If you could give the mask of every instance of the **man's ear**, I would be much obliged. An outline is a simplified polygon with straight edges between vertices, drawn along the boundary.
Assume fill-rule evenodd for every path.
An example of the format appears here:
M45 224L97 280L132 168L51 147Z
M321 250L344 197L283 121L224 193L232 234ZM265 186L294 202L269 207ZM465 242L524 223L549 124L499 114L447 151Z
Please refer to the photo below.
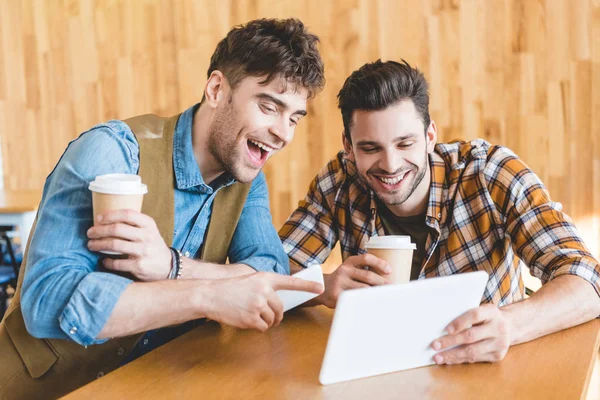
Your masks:
M342 139L344 148L346 153L348 154L348 158L353 161L354 161L354 155L351 141L349 140L345 134L345 132L343 129L342 134Z
M228 89L228 85L227 81L225 77L221 71L216 70L211 73L209 78L205 87L205 93L204 93L207 104L213 108L216 108L225 96L224 97L224 92Z
M434 151L436 143L437 143L437 129L434 121L432 120L428 128L426 133L427 151L428 155Z

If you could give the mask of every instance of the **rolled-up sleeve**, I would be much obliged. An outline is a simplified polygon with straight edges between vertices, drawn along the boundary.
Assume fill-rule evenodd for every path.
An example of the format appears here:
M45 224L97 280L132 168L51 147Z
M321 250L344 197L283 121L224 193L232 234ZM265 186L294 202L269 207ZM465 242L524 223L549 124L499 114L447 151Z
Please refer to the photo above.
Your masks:
M85 133L71 143L46 181L37 221L28 252L26 271L21 292L21 307L28 332L34 337L68 339L84 346L106 342L96 338L109 318L119 298L131 280L109 273L99 271L100 254L90 252L87 248L87 231L92 225L92 197L87 185L98 175L109 173L137 173L139 165L139 156L137 144L133 135L124 124L116 121L100 125Z
M278 235L273 225L270 211L267 185L265 175L261 172L253 182L233 237L228 254L231 263L240 263L245 264L258 271L276 272L282 274L289 274L289 262Z

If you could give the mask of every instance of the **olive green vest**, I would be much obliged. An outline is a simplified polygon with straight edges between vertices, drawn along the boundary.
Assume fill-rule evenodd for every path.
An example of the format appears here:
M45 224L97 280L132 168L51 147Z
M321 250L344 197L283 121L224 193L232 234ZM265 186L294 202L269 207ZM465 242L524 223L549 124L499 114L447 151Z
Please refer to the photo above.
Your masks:
M27 255L25 253L17 285L17 291L5 316L0 325L0 399L47 398L57 398L117 368L132 350L143 334L112 339L103 344L84 347L68 340L36 339L27 333L20 305L20 292L26 268ZM142 212L152 217L156 222L162 237L170 247L174 230L174 194L175 182L173 166L173 134L179 115L167 119L152 115L142 115L125 121L136 135L140 148L140 165L139 174L148 187L148 193L145 197ZM202 260L225 264L230 243L251 185L236 183L218 191L214 201L211 217L201 255Z

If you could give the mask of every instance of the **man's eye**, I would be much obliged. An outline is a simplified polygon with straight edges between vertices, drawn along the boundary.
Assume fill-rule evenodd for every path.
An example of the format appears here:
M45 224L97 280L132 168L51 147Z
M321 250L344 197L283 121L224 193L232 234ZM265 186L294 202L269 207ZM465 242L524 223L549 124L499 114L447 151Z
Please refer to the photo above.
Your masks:
M297 126L297 125L299 121L294 119L290 119L290 126Z
M266 105L261 105L261 107L265 113L276 113L276 109L274 107Z
M403 142L398 145L399 148L409 148L415 143L413 142Z
M373 153L377 151L377 149L375 148L362 148L362 151L366 153Z

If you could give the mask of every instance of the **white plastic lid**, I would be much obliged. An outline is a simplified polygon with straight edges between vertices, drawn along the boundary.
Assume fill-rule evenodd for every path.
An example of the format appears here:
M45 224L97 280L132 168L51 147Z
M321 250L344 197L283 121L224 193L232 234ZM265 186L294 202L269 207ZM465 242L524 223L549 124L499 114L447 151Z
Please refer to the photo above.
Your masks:
M416 244L412 243L410 236L394 235L390 235L388 236L375 236L371 237L369 241L364 248L369 249L405 249L416 250Z
M141 177L133 174L107 174L98 176L89 185L89 190L94 192L106 194L127 195L131 195L146 194L148 191L147 186L141 182Z

